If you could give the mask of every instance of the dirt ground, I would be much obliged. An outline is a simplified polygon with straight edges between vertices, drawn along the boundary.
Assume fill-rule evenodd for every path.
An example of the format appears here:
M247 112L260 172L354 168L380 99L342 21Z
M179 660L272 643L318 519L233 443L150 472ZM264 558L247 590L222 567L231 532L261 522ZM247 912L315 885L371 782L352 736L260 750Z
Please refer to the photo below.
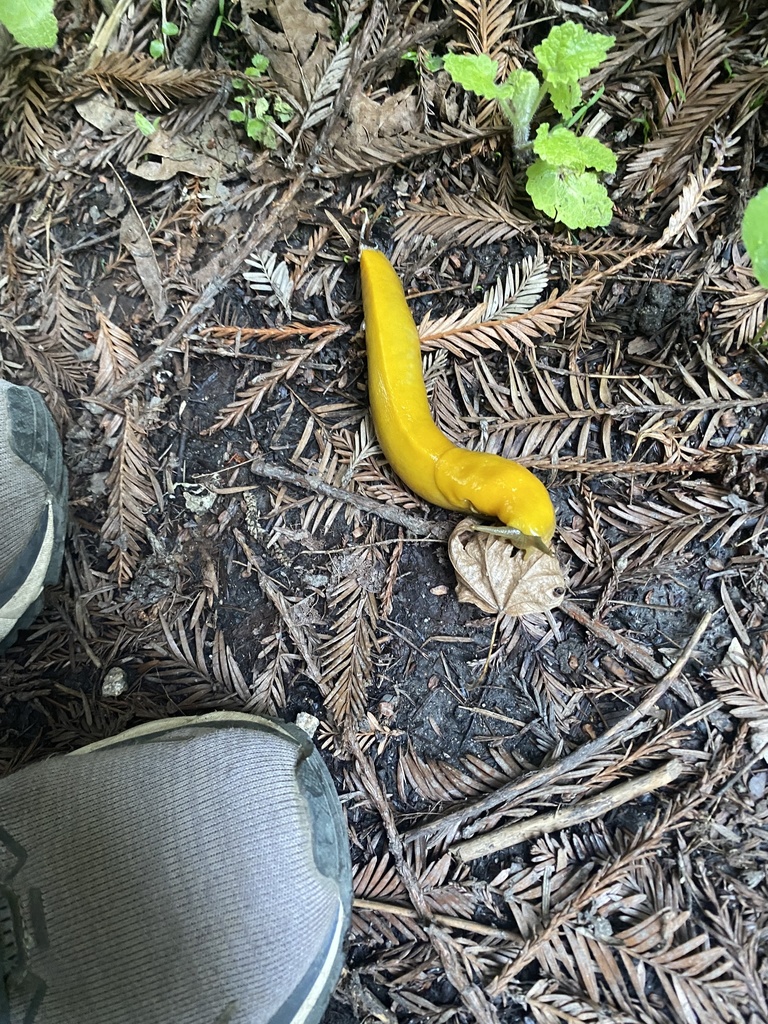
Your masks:
M2 45L0 375L43 391L63 433L72 513L63 576L37 623L0 656L3 772L154 719L221 708L319 719L316 737L347 808L357 896L347 967L326 1019L537 1024L768 1022L768 826L766 601L768 597L768 364L757 337L768 314L768 292L756 284L739 233L745 203L767 180L768 13L758 0L579 4L458 0L453 5L271 0L183 4L61 5L55 52ZM554 550L568 584L560 607L514 617L459 600L446 540L460 516L428 504L403 487L381 454L370 419L357 253L361 242L388 253L402 279L422 338L425 375L437 424L455 443L516 458L546 483L558 516ZM507 67L526 66L551 23L572 19L617 41L583 85L585 98L599 94L580 126L613 147L619 168L605 180L615 213L609 227L570 232L533 208L501 114L428 66L429 53L484 51ZM266 149L228 117L264 97L290 104ZM269 70L249 87L243 73L256 52L270 57ZM148 56L152 40L166 47L162 60Z

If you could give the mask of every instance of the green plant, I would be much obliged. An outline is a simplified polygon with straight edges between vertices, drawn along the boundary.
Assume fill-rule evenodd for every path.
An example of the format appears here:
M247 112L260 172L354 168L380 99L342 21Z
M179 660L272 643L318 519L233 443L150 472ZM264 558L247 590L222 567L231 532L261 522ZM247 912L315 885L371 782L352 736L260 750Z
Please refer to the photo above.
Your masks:
M762 288L768 288L768 186L765 186L750 200L744 212L742 224L742 234L745 246L750 257L754 274Z
M265 94L258 82L268 67L268 59L262 55L258 54L252 57L251 66L245 70L245 79L233 79L234 101L240 108L229 111L229 119L234 123L243 124L248 137L269 149L275 149L277 145L277 131L276 120L286 124L292 117L294 112L291 105L278 96Z
M214 38L219 37L223 26L237 31L237 26L228 19L225 14L226 4L226 0L218 0L218 12L212 32Z
M5 26L19 44L32 48L52 48L56 45L58 28L57 22L53 12L54 4L52 0L0 0L0 23Z
M179 34L179 27L173 22L164 20L161 24L162 39L155 39L150 42L149 49L150 54L155 60L165 59L167 49L166 40Z
M498 63L485 54L475 55L446 54L444 68L457 84L485 98L496 101L513 129L513 144L520 155L532 150L537 159L528 167L526 189L536 207L572 229L608 225L613 214L609 195L596 173L616 171L616 159L611 150L597 139L578 135L568 126L578 122L597 97L590 98L583 107L580 81L603 61L615 38L590 32L574 22L553 26L548 36L533 50L542 80L531 71L516 68L502 83L497 83ZM531 142L532 121L546 95L566 123L553 126L542 122Z
M411 62L418 68L433 73L443 68L443 58L437 55L433 55L426 50L420 50L406 51L402 56L403 60Z
M134 115L134 119L137 127L142 134L147 137L151 137L158 129L160 118L156 117L154 121L150 121L146 116L139 111L135 111Z

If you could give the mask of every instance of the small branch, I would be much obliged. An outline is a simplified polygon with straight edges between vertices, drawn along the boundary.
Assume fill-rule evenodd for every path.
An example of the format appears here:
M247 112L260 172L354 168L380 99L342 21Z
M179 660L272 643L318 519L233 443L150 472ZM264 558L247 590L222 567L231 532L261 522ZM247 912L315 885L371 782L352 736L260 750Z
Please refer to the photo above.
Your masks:
M173 66L191 67L201 48L206 35L219 7L219 0L194 0L189 9L188 20L176 45L171 62Z
M278 465L254 459L250 468L254 475L273 480L334 499L402 527L417 536L445 541L453 528L450 524L433 523L405 512L393 505L386 505L369 498L326 483L318 477L300 473ZM224 488L211 488L216 494L238 494L251 490L258 489L258 484L253 486Z
M681 759L675 759L646 775L630 779L578 803L561 807L552 813L537 815L453 846L450 851L463 863L509 848L538 835L551 833L603 816L612 810L640 796L653 791L675 780L683 772L684 764Z
M602 623L594 619L577 604L569 600L564 600L560 607L569 617L583 626L604 643L623 654L654 679L661 679L665 673L665 668L656 661L646 648Z
M413 829L403 835L409 841L441 834L453 835L464 829L463 838L468 838L483 826L476 819L526 792L533 786L547 786L580 767L587 761L609 749L616 740L623 736L644 718L677 680L709 625L714 613L707 612L702 618L676 662L656 684L640 704L596 739L581 746L565 757L541 770L509 783L465 807ZM653 662L656 672L660 668Z
M468 919L434 913L431 918L438 923L452 929L463 930L471 933L499 939L504 939L507 943L522 946L524 942L523 937L516 932ZM353 909L370 911L418 921L420 915L411 907L379 901L360 899L355 898L353 902Z

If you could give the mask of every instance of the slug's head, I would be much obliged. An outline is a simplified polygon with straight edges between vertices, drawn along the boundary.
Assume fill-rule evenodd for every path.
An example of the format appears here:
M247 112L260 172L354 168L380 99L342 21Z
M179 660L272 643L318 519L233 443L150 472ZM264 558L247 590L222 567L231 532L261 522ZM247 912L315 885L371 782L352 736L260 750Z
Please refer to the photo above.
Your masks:
M488 453L470 452L455 448L439 458L435 471L435 481L450 507L471 511L500 520L503 525L477 526L480 531L506 537L514 545L522 549L537 548L549 553L549 546L556 528L555 513L549 494L539 479L528 470L512 460Z
M473 528L475 532L484 533L505 538L514 546L525 551L535 549L549 555L554 554L542 536L523 533L518 527L505 525L490 525L477 523Z
M527 475L525 490L525 500L521 503L519 490L502 504L496 514L509 532L508 537L515 546L526 549L535 547L550 554L549 544L552 540L556 526L555 513L549 493L539 479L527 470L520 467Z

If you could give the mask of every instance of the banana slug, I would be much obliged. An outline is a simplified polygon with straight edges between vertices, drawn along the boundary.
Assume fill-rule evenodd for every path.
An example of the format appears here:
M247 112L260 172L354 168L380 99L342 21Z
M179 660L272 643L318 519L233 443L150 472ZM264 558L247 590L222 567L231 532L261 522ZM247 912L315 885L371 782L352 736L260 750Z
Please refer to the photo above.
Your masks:
M360 259L367 355L369 399L376 433L384 454L399 478L418 495L443 508L500 519L503 526L477 527L487 532L503 535L519 548L536 547L547 551L556 527L553 505L546 489L538 478L516 462L494 454L466 450L453 444L438 428L431 415L423 377L419 337L399 279L388 259L378 250L363 249Z

